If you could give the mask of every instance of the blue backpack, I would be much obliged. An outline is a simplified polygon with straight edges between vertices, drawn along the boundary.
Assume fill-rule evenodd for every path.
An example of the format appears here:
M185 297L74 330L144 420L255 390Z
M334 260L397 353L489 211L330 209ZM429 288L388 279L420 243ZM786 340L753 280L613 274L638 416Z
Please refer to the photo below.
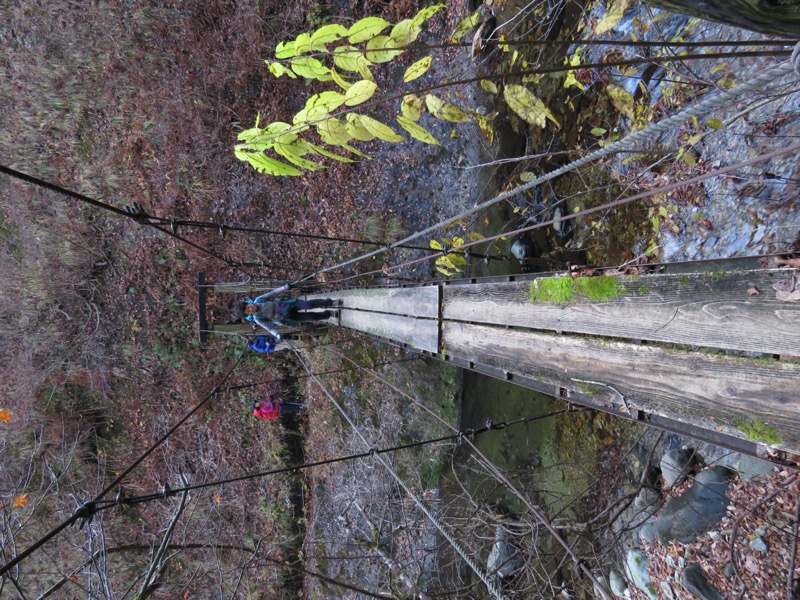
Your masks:
M274 352L276 341L274 337L265 335L256 335L253 342L249 343L248 347L253 350L260 353L269 353Z

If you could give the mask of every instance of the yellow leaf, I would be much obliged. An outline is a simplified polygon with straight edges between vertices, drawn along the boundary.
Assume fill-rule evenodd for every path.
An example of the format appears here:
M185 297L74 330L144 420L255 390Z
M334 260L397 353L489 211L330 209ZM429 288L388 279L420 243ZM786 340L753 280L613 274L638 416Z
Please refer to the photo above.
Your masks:
M438 250L442 250L443 248L442 244L436 240L430 240L429 244L432 249Z
M361 125L376 137L387 142L399 142L404 140L404 138L396 133L388 126L372 118L365 115L360 115L360 121Z
M429 6L422 9L413 17L412 22L416 25L421 25L425 21L429 19L442 9L447 7L445 4L438 4Z
M317 51L323 52L327 51L326 44L332 42L337 41L347 36L348 30L344 26L337 24L329 24L323 26L311 35L311 48Z
M368 41L366 47L367 50L365 56L368 61L375 64L388 62L397 56L403 53L403 49L396 49L396 44L394 40L388 36L381 35L373 38Z
M412 136L413 138L428 144L436 145L440 145L436 138L425 129L412 120L408 118L398 115L396 119L400 126Z
M12 417L12 414L10 410L3 409L1 410L0 411L0 421L2 421L6 423L10 422Z
M353 84L349 82L340 74L334 69L331 69L330 74L334 82L345 91L349 89Z
M481 18L480 11L475 11L463 19L458 23L454 32L450 39L452 43L458 42L466 33L477 25Z
M435 117L447 120L453 122L465 122L469 120L468 115L462 110L450 102L444 101L433 95L427 93L426 98L426 104L431 114Z
M424 107L423 101L417 96L413 94L409 94L404 97L401 106L401 112L403 116L413 121L417 121L420 119L422 111Z
M594 35L600 35L614 28L621 19L624 13L631 4L631 0L613 0L612 4L608 9L605 15L597 24L594 29Z
M498 94L498 90L497 86L493 81L486 79L481 79L480 84L481 88L487 92L493 94Z
M16 497L12 502L12 506L16 508L23 508L27 505L29 501L29 497L27 493Z
M297 55L295 47L295 41L288 42L283 42L279 43L276 47L275 56L279 59L285 58L289 58L293 57Z
M390 37L395 43L397 47L403 48L408 46L417 39L421 32L421 28L419 24L415 24L411 19L404 19L394 26L390 33Z
M372 81L366 80L362 80L353 84L347 91L344 97L344 104L348 106L355 106L364 102L373 96L378 86Z
M476 111L470 110L470 113L482 132L486 137L490 144L493 142L494 132L491 122L498 114L497 112L493 112L486 115L482 115Z
M565 80L563 86L568 89L571 86L577 87L581 90L585 90L585 86L578 81L575 77L575 71L567 71ZM565 64L572 66L577 66L580 62L580 48L577 48L574 54L571 58L565 58Z
M358 21L351 26L348 31L348 39L351 44L355 44L369 40L373 38L379 34L391 24L389 22L379 17L367 17Z
M283 64L279 62L273 62L265 61L268 65L269 71L277 78L278 78L285 74L291 78L296 79L297 75Z
M403 77L403 82L409 82L425 74L429 69L432 63L432 55L428 55L409 66Z
M545 106L543 102L525 87L511 83L504 88L504 97L510 108L529 124L543 128L545 127L547 118L555 124L556 128L560 128L560 124L550 110Z
M329 69L318 60L312 57L300 57L292 59L291 64L291 69L298 75L305 78L314 79L321 81L325 81L331 79L329 73Z
M329 112L334 110L346 102L347 96L335 91L326 91L310 96L306 102L305 107L306 110L319 106L323 106Z
M317 124L317 131L323 141L328 144L333 145L343 145L348 143L353 138L348 132L344 124L335 118L330 118Z
M346 71L358 71L357 60L362 57L362 53L356 48L352 46L337 46L334 51L334 64L340 69Z
M356 140L366 142L373 140L376 136L369 132L360 122L361 115L353 113L348 113L346 116L346 127L349 134Z
M608 84L606 90L615 108L623 115L631 120L635 120L635 102L633 96L625 89L615 84Z
M311 50L311 37L309 33L302 33L296 38L295 43L295 47L296 55L301 55L306 53Z

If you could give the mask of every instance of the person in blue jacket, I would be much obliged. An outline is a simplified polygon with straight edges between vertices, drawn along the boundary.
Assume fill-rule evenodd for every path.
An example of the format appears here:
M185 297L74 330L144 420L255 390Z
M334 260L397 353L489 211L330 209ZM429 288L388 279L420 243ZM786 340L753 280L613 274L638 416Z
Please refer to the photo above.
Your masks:
M234 306L234 311L237 317L256 324L266 330L277 340L282 340L281 336L272 325L292 325L323 320L330 318L336 314L333 310L326 310L319 312L300 312L320 308L330 308L334 306L334 300L329 298L308 300L294 299L279 299L275 297L289 289L289 285L287 284L251 300L239 302Z

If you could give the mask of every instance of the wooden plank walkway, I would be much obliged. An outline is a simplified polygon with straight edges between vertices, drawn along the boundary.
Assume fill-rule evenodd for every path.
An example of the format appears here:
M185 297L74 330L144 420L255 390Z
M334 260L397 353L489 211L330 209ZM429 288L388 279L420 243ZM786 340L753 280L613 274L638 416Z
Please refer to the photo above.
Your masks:
M580 278L538 278L522 282L482 283L343 291L332 296L345 300L339 321L345 327L386 338L460 365L563 396L584 405L641 420L662 419L707 431L709 440L721 435L735 441L746 441L747 423L765 427L774 446L800 455L800 362L774 359L775 355L800 357L800 303L777 300L772 284L796 276L796 269ZM757 358L727 355L732 351L761 354Z
M681 274L613 277L613 298L598 303L577 292L568 302L556 303L529 299L546 296L548 277L533 282L447 286L444 291L444 319L652 341L774 354L800 355L800 303L786 303L777 299L771 284L788 276L785 270L765 270L752 272Z

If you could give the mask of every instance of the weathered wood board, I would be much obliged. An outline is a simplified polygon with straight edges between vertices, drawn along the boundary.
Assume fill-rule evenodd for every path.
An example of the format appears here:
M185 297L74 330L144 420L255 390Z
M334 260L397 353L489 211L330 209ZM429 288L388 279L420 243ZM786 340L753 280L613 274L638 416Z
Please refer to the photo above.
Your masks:
M329 297L342 299L346 308L357 308L357 309L417 317L432 318L438 318L440 286L426 286L410 288L382 288L355 290L345 290L331 293ZM321 294L308 295L309 298L315 298L326 297Z
M613 404L641 410L712 430L722 431L739 438L746 437L738 428L756 418L775 430L779 447L795 452L800 450L800 364L763 359L751 359L704 353L669 350L651 346L621 342L603 342L591 339L465 323L445 322L442 329L443 343L447 355L543 381L591 397L596 408L602 409Z
M438 333L439 321L431 319L419 319L411 317L381 313L342 309L339 318L341 326L405 343L415 349L436 353L438 348ZM347 307L348 300L344 300Z
M606 301L593 301L577 292L569 301L560 304L529 300L530 287L548 278L522 283L500 283L447 286L444 290L443 315L445 319L644 340L776 354L800 355L800 302L783 302L777 299L772 284L792 277L795 269L774 269L743 272L628 276L615 277L618 295Z

